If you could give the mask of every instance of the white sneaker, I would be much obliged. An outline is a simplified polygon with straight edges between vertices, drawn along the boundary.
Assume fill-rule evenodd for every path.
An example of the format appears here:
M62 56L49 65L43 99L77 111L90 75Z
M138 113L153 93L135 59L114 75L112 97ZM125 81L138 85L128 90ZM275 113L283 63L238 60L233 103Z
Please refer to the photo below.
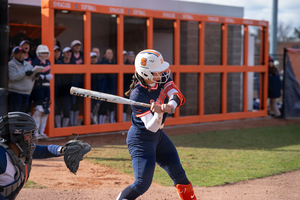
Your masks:
M50 138L46 135L47 134L41 133L39 134L41 138L45 139Z

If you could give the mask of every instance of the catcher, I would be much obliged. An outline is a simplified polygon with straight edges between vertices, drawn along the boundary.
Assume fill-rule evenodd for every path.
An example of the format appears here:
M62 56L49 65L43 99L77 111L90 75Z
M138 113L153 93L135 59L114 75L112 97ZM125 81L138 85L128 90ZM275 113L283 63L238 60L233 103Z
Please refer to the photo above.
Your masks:
M20 112L10 112L5 116L0 118L0 200L15 199L22 188L28 179L31 169L32 159L38 159L62 156L64 156L64 160L66 165L72 173L76 173L83 156L91 150L90 145L83 141L78 140L78 136L75 140L71 140L63 146L55 145L36 145L37 138L34 134L37 128L35 121L30 115Z

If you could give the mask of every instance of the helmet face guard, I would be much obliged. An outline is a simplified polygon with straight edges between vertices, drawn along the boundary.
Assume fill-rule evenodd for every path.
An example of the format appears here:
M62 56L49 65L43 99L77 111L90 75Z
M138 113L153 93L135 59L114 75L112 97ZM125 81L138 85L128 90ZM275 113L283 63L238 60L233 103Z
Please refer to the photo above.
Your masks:
M153 82L161 83L165 83L168 79L170 75L171 70L169 68L169 63L164 61L164 60L160 52L151 49L147 49L142 51L136 56L135 61L135 69L138 74L144 79L146 80L150 80ZM153 79L155 78L159 78L161 79L157 81ZM161 75L157 74L157 73L165 72Z
M31 158L35 148L37 140L36 136L34 134L37 128L34 119L29 115L25 113L19 112L12 112L8 113L8 128L5 139L12 142L13 143L17 146L20 151L21 154L28 158ZM1 128L1 123L0 126Z
M36 53L37 57L38 57L42 60L44 61L48 59L49 59L50 53L48 47L45 45L39 45L36 50Z

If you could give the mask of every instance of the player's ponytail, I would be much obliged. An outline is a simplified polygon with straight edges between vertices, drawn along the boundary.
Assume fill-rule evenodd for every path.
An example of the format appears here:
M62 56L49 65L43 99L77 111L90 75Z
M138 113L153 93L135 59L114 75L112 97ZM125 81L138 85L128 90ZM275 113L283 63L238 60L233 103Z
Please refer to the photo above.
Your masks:
M131 92L135 87L138 82L139 82L148 89L149 93L151 90L151 88L145 81L142 77L138 75L139 74L135 72L135 73L132 77L133 80L130 86L128 91L124 93L126 94L125 95L129 97Z

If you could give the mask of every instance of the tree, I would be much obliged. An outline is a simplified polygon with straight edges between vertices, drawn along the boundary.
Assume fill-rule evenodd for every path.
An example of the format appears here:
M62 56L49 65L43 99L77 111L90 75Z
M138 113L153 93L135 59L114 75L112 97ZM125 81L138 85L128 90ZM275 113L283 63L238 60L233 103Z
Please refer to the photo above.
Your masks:
M295 28L294 29L294 33L295 37L300 39L300 26L299 29Z
M292 28L291 24L284 24L283 22L279 22L279 25L277 31L277 41L279 42L288 41L292 39L294 39L291 35Z

